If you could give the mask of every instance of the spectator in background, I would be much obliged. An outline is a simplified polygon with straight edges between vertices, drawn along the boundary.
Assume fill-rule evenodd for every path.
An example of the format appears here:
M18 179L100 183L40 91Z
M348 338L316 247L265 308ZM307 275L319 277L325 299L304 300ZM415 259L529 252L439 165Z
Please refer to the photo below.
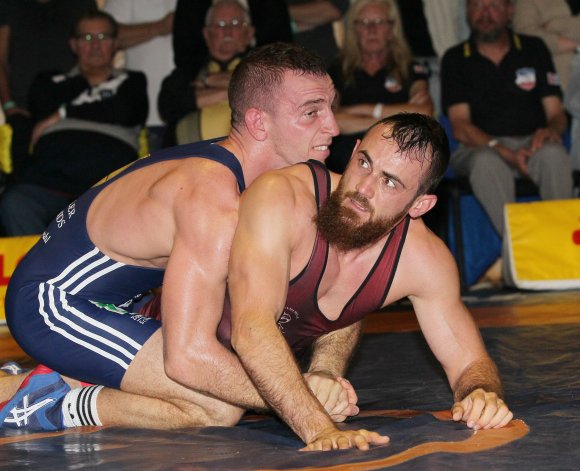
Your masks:
M32 134L33 154L16 183L0 196L0 218L5 236L41 234L46 225L72 200L110 172L137 159L139 129L144 124L148 109L145 77L141 72L113 69L113 58L116 51L117 24L111 16L100 10L80 16L72 32L69 45L78 58L77 66L65 73L40 73L32 84L30 94L30 111L36 123Z
M142 71L146 74L148 87L149 115L146 123L147 127L149 151L157 150L162 146L164 129L164 125L158 113L156 105L161 86L162 80L173 67L171 35L173 25L176 0L108 0L103 8L119 22L119 48L124 51L124 64L128 69Z
M228 86L232 71L249 48L254 38L254 30L247 10L236 0L217 0L207 12L203 34L209 53L208 59L193 81L187 72L178 67L163 81L159 100L159 111L167 126L165 145L182 144L225 135L229 132L230 120L230 111L227 101ZM211 113L211 117L205 121L202 110ZM208 129L203 133L206 123ZM180 121L187 116L180 126Z
M372 124L384 117L400 112L415 112L431 115L433 111L433 105L429 94L426 70L414 61L402 31L401 20L395 0L356 0L348 10L344 48L339 60L329 68L329 73L333 79L339 95L339 105L335 114L341 134L334 139L327 165L333 170L342 173L349 159L356 142Z
M287 0L288 7L290 15L294 41L308 49L318 53L329 66L339 53L339 44L342 32L341 28L335 29L335 25L340 24L349 7L349 0Z
M571 63L577 48L580 46L580 0L518 0L514 6L514 15L513 22L515 31L521 33L540 37L544 41L551 53L563 90L567 90L571 69Z
M436 116L441 115L441 105L440 60L447 49L468 37L469 30L465 17L465 0L396 0L398 5L403 25L403 31L408 42L415 60L425 66L429 72L429 91L433 101Z
M467 176L475 195L486 211L499 235L503 236L504 223L503 212L505 204L515 201L515 176L528 178L537 183L542 199L564 199L572 197L571 161L560 141L567 124L561 98L562 94L549 51L541 39L513 33L509 27L514 8L509 0L467 0L467 15L472 34L469 40L455 46L445 54L442 64L442 95L444 108L450 120L454 135L461 145L451 158L451 166L459 176Z
M36 74L42 70L55 69L67 70L75 64L75 58L68 46L67 40L75 18L82 13L98 9L95 0L1 0L0 5L0 100L8 123L13 129L11 153L15 171L19 170L27 156L32 126L27 99L29 88Z
M571 73L568 85L565 95L565 107L571 116L572 120L570 132L571 144L571 148L570 152L572 160L573 169L580 171L580 54L575 54L571 67Z
M194 79L208 59L208 50L202 32L207 11L212 3L212 0L177 0L173 32L173 45L175 66L183 71L190 80ZM286 0L240 0L241 4L248 10L255 29L255 45L258 46L279 41L286 42L292 42L292 34L290 26L290 20Z

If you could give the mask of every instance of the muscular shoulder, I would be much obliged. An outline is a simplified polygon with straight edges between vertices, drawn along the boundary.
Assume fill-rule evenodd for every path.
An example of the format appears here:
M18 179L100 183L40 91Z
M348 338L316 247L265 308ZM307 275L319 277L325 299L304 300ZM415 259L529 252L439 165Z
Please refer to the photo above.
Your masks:
M169 185L175 193L177 203L182 202L186 204L196 203L194 207L202 209L204 202L206 208L221 206L228 208L237 208L240 195L236 177L225 165L208 159L198 158L180 160L177 166L167 176Z
M399 286L403 291L402 296L417 296L424 297L430 292L437 293L451 289L458 289L459 282L456 265L453 257L443 241L438 237L425 225L421 219L411 221L397 272Z
M252 204L259 204L260 206L278 209L284 208L289 209L293 208L297 205L301 205L313 199L314 193L314 185L312 175L308 167L302 163L286 168L268 172L258 177L244 194L242 199L245 205ZM250 200L253 202L245 202Z

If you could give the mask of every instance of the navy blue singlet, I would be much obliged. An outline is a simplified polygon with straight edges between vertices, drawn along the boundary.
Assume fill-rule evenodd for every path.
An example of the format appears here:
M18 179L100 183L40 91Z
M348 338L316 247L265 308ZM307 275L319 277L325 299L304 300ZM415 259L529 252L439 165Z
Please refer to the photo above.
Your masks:
M11 333L22 348L34 359L65 375L93 383L118 388L127 368L143 344L160 326L159 322L131 312L133 302L150 289L163 285L164 270L127 265L113 260L101 252L91 241L87 233L86 219L90 205L97 195L112 182L135 170L164 161L194 157L206 158L221 163L230 169L236 177L240 193L245 189L242 167L235 156L212 140L162 150L137 161L104 182L92 188L63 210L49 226L38 242L17 266L9 284L6 297L6 317Z

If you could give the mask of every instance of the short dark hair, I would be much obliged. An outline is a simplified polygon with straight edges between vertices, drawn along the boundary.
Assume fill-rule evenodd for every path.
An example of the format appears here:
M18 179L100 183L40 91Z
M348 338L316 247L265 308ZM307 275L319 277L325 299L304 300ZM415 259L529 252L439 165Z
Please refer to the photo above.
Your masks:
M326 66L322 58L316 54L296 44L278 42L259 47L251 51L240 63L233 72L228 91L229 104L232 111L231 123L233 128L244 125L244 114L250 108L272 109L276 102L275 96L283 80L284 75L288 70L301 74L322 77L327 76Z
M389 126L388 133L383 134L384 138L394 140L399 148L399 152L403 155L413 157L423 165L427 160L429 167L418 189L417 195L433 192L445 174L449 163L450 155L449 142L445 131L438 121L430 116L418 113L399 113L387 117L374 124L367 132L379 125Z
M70 34L70 38L76 38L81 32L79 29L81 22L89 20L98 19L102 19L106 20L109 24L111 29L111 34L113 38L117 38L118 34L118 24L114 17L108 13L104 11L92 9L88 11L77 16L73 24Z

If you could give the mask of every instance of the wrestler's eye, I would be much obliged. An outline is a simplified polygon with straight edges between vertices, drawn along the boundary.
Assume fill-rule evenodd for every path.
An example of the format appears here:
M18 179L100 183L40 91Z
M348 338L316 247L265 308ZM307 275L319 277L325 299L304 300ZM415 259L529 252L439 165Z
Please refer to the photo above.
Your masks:
M383 181L383 185L387 187L388 188L395 189L396 187L396 183L392 178L386 177L381 181Z
M370 168L370 165L368 161L364 158L360 158L359 161L359 165L360 167L365 169Z

